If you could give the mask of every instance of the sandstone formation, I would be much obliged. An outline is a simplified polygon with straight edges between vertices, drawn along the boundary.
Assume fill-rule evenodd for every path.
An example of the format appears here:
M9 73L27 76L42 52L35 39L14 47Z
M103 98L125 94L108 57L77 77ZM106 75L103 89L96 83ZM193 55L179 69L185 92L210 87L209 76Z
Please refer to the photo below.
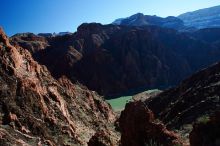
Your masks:
M147 107L144 103L139 101L139 102L128 103L125 109L121 114L119 121L121 134L121 146L144 146L153 144L157 145L170 146L174 146L178 145L180 146L184 145L183 143L178 136L174 132L168 131L164 125L160 122L155 119L153 114Z
M0 145L4 146L9 145L48 145L52 146L63 145L86 145L95 134L101 131L108 133L108 138L111 144L117 145L118 137L112 125L115 120L115 116L110 107L100 96L79 84L73 84L67 77L63 76L57 80L52 77L46 67L40 65L32 59L32 57L28 50L17 45L12 46L1 28L0 31L0 116ZM37 42L37 48L44 44L38 43L46 40L44 38L38 37L30 37L36 41L29 43L32 45ZM32 49L27 46L30 49L35 53L35 49ZM26 36L25 39L29 39Z
M17 44L13 44L13 42L19 42L19 45L23 48L27 49L31 54L32 52L32 54L44 49L48 46L48 42L46 38L39 35L36 35L32 33L22 33L14 35L12 44L14 45L18 45Z

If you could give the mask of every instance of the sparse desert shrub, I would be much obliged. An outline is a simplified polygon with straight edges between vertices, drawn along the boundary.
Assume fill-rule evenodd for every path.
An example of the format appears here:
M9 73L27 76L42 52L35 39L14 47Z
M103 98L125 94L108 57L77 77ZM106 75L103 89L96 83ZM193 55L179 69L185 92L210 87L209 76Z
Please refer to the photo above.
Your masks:
M208 115L203 115L205 116L200 117L197 119L197 123L200 123L205 124L210 121L210 119Z

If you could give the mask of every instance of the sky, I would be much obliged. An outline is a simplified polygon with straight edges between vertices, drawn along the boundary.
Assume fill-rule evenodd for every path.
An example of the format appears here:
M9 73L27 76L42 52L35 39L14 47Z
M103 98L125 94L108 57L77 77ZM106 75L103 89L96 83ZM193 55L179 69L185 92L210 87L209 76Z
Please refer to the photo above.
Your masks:
M98 22L104 24L108 24L112 22L116 19L130 16L139 12L143 13L146 15L155 15L163 17L170 16L176 16L183 13L209 7L220 5L220 0L0 0L0 26L5 30L6 34L10 36L17 33L26 32L40 33L53 32L61 32L68 31L72 32L76 31L78 26L83 23Z

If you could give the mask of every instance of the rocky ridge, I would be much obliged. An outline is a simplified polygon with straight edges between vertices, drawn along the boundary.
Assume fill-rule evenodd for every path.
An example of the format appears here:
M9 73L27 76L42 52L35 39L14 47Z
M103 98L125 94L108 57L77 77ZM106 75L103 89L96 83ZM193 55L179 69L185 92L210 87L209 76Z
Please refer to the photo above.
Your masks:
M185 80L179 85L177 87L169 89L150 99L146 100L146 103L159 119L161 119L167 126L171 128L175 128L179 129L181 127L186 124L191 124L201 117L205 115L210 115L216 111L220 110L220 102L219 98L220 94L219 92L220 86L219 82L220 80L219 72L220 74L220 62L211 67L204 69Z
M198 10L192 12L188 12L180 15L177 17L180 19L184 22L184 25L190 27L194 27L198 29L207 28L219 28L220 26L219 24L220 20L220 15L219 17L220 10L220 6L216 6L212 7Z
M220 12L220 6L216 6L212 7L201 9L195 11L183 13L176 17L174 16L169 16L164 18L154 15L145 15L141 13L138 13L126 18L120 18L115 20L112 24L117 25L137 26L148 26L152 25L159 26L165 28L170 28L183 32L190 32L206 28L219 28L220 26L219 24L220 20L219 14Z
M64 76L60 77L58 81L52 77L46 67L40 65L32 59L32 57L28 50L24 49L18 45L12 46L1 28L0 31L0 98L0 145L48 145L52 146L59 145L87 145L90 139L94 135L100 131L106 132L111 139L106 141L107 145L117 145L118 137L112 125L115 120L115 116L110 107L101 97L94 92L90 91L85 87L81 85L72 83L69 79Z
M138 13L126 18L123 18L117 19L111 24L118 25L136 26L146 26L153 25L162 27L166 28L170 28L178 30L181 30L186 29L184 25L184 22L180 19L176 17L172 16L171 16L164 18L157 16L145 15L141 13Z

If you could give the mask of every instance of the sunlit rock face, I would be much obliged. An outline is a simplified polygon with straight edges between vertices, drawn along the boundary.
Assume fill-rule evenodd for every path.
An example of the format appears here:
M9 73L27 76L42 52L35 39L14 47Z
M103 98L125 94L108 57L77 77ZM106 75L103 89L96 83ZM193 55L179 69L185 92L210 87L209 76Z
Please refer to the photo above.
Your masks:
M118 25L135 26L148 26L153 25L162 27L166 28L170 28L178 30L186 29L185 28L184 24L182 20L176 17L172 16L171 16L164 18L157 16L145 15L141 13L138 13L126 18L121 18L116 20L111 24Z
M111 125L112 125L115 120L115 116L108 104L98 95L81 85L73 84L69 79L64 76L61 77L57 80L53 78L45 66L39 65L32 57L28 50L16 45L12 46L1 28L0 31L0 109L0 145L49 145L53 146L58 145L87 145L90 139L95 134L100 131L106 132L111 140L109 143L117 145L118 137ZM45 41L41 37L38 41ZM31 38L35 40L39 38Z
M181 15L180 15L177 17L183 21L185 26L192 27L199 29L206 28L219 28L220 26L220 6L216 6L214 7L208 8L199 10L192 12L185 13Z

